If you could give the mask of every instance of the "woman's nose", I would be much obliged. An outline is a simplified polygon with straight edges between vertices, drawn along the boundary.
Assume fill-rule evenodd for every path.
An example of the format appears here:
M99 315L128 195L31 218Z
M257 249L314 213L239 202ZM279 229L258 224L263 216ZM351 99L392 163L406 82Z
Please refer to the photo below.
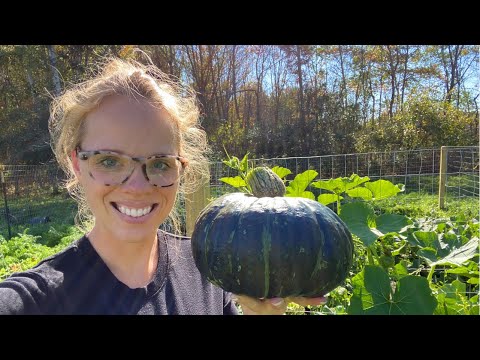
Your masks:
M123 188L136 189L143 189L151 187L151 185L148 180L146 173L145 166L144 164L136 163L132 173L130 175L123 184Z

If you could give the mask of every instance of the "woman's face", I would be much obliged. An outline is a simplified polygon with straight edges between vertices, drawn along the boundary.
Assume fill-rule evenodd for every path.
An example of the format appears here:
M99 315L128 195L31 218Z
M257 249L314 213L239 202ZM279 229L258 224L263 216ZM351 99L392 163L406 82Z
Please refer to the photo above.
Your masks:
M94 233L121 241L136 242L151 238L159 226L166 218L174 205L178 184L178 180L170 187L158 187L149 183L142 171L142 167L138 162L127 181L122 184L108 186L103 182L93 178L90 174L92 170L87 161L78 159L75 153L72 158L75 171L79 181L85 192L86 198L95 218ZM104 100L98 108L87 115L84 125L84 135L80 145L82 151L103 150L114 151L133 157L146 157L156 154L165 154L178 155L178 148L169 116L164 110L155 108L147 102L134 100L120 95L115 95Z

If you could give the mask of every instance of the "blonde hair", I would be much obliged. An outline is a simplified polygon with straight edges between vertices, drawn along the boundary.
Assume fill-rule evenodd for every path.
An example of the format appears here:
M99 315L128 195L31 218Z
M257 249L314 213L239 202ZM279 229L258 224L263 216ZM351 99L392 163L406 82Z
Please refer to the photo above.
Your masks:
M80 143L84 134L83 127L85 117L101 104L102 100L111 95L124 95L134 99L141 99L146 100L154 106L158 106L168 112L175 128L175 142L178 147L179 154L187 158L189 163L182 175L176 201L177 206L180 195L192 192L201 184L209 180L209 166L207 155L209 148L207 144L206 134L199 126L199 110L195 93L189 88L170 78L153 64L144 65L134 60L124 60L117 58L106 58L99 65L91 79L77 84L66 90L52 101L50 108L49 130L51 135L51 143L52 149L60 166L67 176L65 186L70 195L77 200L79 206L76 218L76 223L86 229L90 226L93 219L93 215L86 201L83 190L79 184L74 173L70 155ZM169 221L174 232L180 233L180 224L175 205L165 223Z

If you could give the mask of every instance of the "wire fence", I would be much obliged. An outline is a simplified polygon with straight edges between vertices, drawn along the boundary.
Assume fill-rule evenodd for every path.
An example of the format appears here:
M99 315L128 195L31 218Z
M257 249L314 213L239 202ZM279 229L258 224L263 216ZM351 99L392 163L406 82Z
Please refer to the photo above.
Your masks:
M279 166L291 170L292 174L288 179L307 170L314 170L319 174L314 180L326 180L339 177L348 177L353 174L361 176L368 176L372 182L379 179L388 180L395 184L404 184L404 194L414 193L423 194L438 194L439 190L440 166L441 149L422 149L415 150L384 152L377 152L319 156L260 159L253 159L249 161L249 167L264 165L270 167ZM447 152L446 193L450 199L468 196L479 197L479 146L470 147L449 147ZM235 189L219 180L224 177L233 177L239 174L221 162L211 164L211 180L210 185L213 195L235 191Z
M447 155L446 184L446 191L447 197L455 198L470 197L479 197L479 147L449 147Z
M65 178L64 174L56 164L46 165L6 165L0 166L2 203L0 207L0 235L10 238L24 227L39 224L43 224L54 221L58 222L73 221L76 210L76 205L61 184Z
M317 156L262 159L249 159L249 167L264 165L271 167L280 166L291 170L292 174L286 177L290 180L296 175L308 170L314 170L319 174L314 180L325 180L353 175L367 176L373 181L380 179L388 180L396 184L403 184L405 188L404 194L416 193L421 194L438 194L439 190L441 154L440 148L402 151L378 152ZM76 212L76 205L62 186L65 176L55 163L46 165L6 165L0 166L3 203L0 207L0 234L9 238L23 227L39 223L72 221ZM479 197L479 146L468 147L448 147L446 162L447 166L445 173L445 200L467 197ZM179 215L183 223L182 228L187 232L185 223L194 220L199 211L209 199L225 193L238 190L221 181L221 177L236 177L238 173L221 162L212 162L210 170L211 178L210 182L200 195L196 194L192 201L179 200ZM164 225L169 231L169 224ZM191 204L197 203L196 207Z

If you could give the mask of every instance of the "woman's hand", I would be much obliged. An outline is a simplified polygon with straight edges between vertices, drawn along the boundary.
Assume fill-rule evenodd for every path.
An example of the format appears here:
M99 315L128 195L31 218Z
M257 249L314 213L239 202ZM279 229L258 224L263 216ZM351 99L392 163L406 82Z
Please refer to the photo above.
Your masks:
M328 301L326 297L317 297L313 298L301 297L274 298L266 299L258 299L244 295L233 295L233 299L241 306L244 315L281 315L286 312L288 303L293 302L301 306L315 306L324 304Z

